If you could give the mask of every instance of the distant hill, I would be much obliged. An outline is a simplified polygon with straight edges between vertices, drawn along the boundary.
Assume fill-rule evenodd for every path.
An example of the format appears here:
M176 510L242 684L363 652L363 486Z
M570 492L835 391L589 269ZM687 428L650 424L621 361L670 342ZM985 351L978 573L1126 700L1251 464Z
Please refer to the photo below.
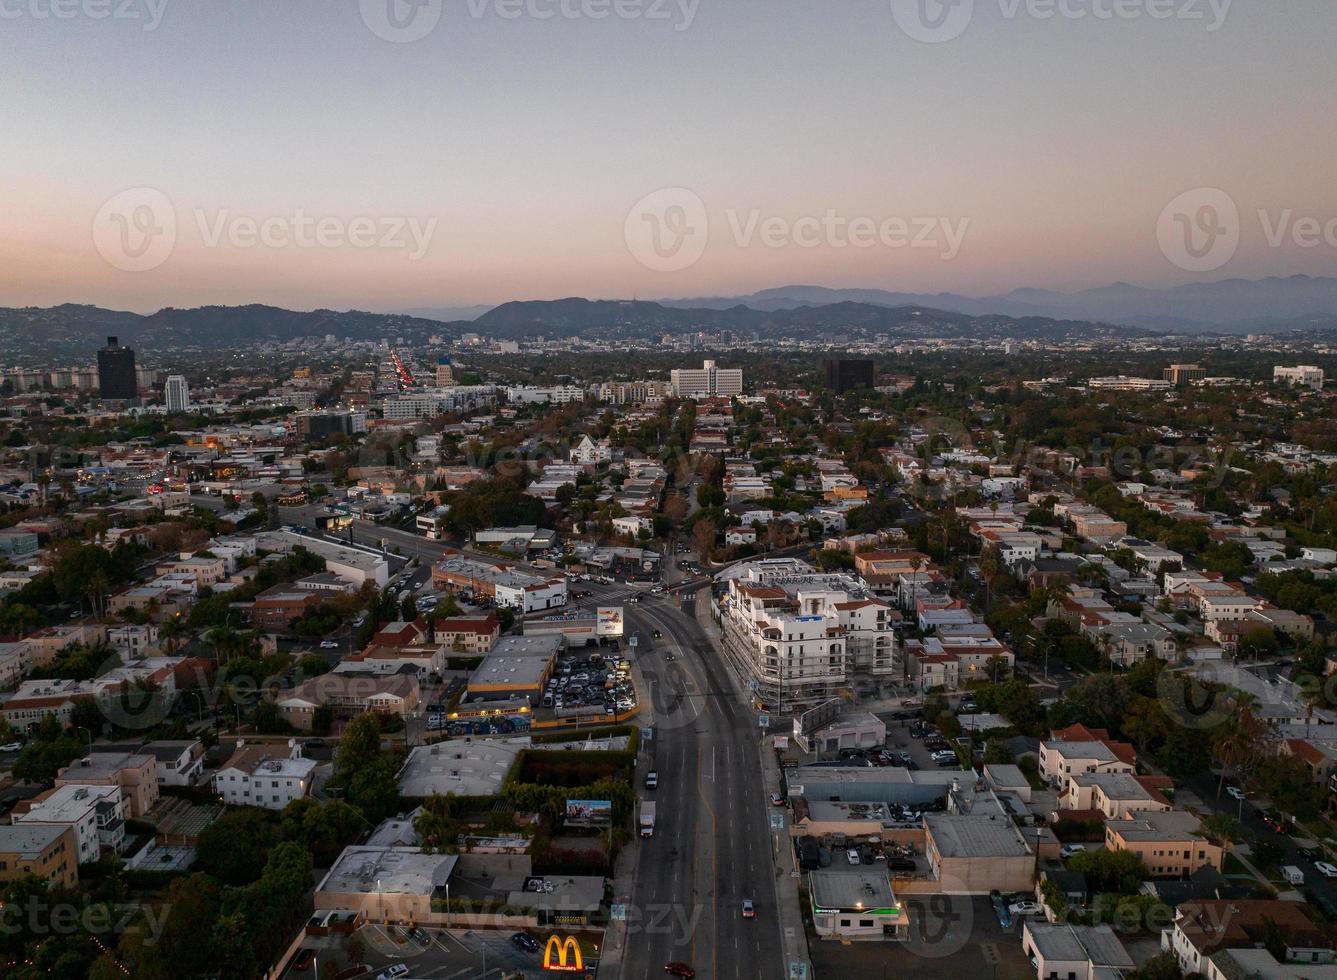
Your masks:
M1337 278L1298 276L1255 280L1234 279L1185 285L1159 291L1124 283L1069 293L1038 289L1018 289L1002 295L975 298L953 293L920 294L871 289L834 289L809 285L784 286L745 296L663 301L672 307L722 309L739 305L774 311L845 302L857 302L890 307L921 306L976 316L1047 317L1137 326L1160 332L1212 332L1241 333L1311 329L1337 318Z
M432 335L452 339L466 332L509 339L583 336L592 339L655 339L663 335L705 331L734 331L747 336L843 341L886 335L891 338L954 337L1040 339L1087 339L1145 334L1139 329L1039 316L975 316L918 305L892 307L852 301L765 311L742 305L721 309L676 307L653 302L568 299L506 303L470 321L446 322L406 315L322 310L299 312L259 305L186 309L166 308L148 316L71 304L50 309L0 309L0 340L8 350L78 353L86 356L112 334L129 346L147 350L182 348L221 349L333 336L364 341L403 337L408 344L422 344Z
M433 334L458 334L459 330L441 322L402 315L390 315L356 311L342 312L323 310L300 312L259 305L186 309L166 308L148 316L87 306L65 305L52 308L0 308L0 343L8 351L90 352L103 344L106 336L117 335L123 344L144 349L168 349L174 347L226 348L330 335L365 340L404 336L418 342Z
M731 330L778 338L853 338L885 334L891 337L996 337L1057 339L1139 335L1146 332L1131 328L1061 320L1048 317L975 316L918 305L892 307L848 301L763 311L743 304L722 308L694 308L642 301L598 301L570 298L552 301L531 301L506 303L474 321L474 328L494 335L512 337L587 335L641 337L699 331Z

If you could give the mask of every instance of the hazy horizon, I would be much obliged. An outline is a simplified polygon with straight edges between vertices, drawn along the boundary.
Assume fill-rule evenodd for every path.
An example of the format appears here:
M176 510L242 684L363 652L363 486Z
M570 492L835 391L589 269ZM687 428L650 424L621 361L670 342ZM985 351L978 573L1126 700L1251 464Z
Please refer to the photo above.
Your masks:
M1326 171L1337 147L1335 127L1312 125L1337 103L1337 69L1326 49L1337 22L1332 4L1300 0L1275 10L1241 0L1129 0L1134 16L1103 16L1111 0L1067 0L1071 18L1036 0L975 0L971 19L934 38L905 20L914 0L860 0L835 14L795 2L624 0L615 14L596 0L419 0L186 5L169 0L131 0L103 19L94 0L75 0L73 18L50 17L49 0L19 0L0 15L0 40L12 85L0 115L9 138L0 170L9 205L0 216L0 306L48 306L70 301L126 310L260 303L286 307L402 311L576 296L649 299L736 296L789 284L987 296L1027 287L1071 291L1125 281L1143 286L1337 272L1337 192ZM1210 235L1182 255L1176 235Z

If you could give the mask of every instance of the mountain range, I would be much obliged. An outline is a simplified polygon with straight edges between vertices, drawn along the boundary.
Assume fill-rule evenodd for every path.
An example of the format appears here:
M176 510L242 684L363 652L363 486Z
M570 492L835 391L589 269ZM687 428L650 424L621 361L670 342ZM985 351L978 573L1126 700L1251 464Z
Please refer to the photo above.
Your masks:
M932 337L972 337L980 339L1093 339L1172 334L1223 334L1337 331L1337 279L1299 276L1283 279L1229 280L1154 290L1123 283L1074 293L1022 288L1000 296L974 298L952 293L922 294L793 284L744 296L659 301L566 299L510 302L487 310L477 307L410 313L317 310L301 312L261 305L166 308L149 315L71 304L48 308L0 308L0 343L7 352L89 353L112 335L143 350L197 347L219 349L328 336L366 340L401 337L417 345L434 336L452 340L468 332L515 340L580 336L598 340L651 339L667 334L729 331L766 338L847 341L886 335L890 340Z
M1072 292L1020 288L1004 294L976 298L953 293L920 294L873 289L836 289L807 285L790 285L743 296L663 300L665 305L686 308L726 309L741 304L757 310L777 311L846 301L891 307L920 306L977 316L1045 317L1135 326L1163 333L1244 333L1337 328L1337 278L1295 276L1254 280L1235 279L1184 285L1167 289L1151 289L1122 282L1103 287Z

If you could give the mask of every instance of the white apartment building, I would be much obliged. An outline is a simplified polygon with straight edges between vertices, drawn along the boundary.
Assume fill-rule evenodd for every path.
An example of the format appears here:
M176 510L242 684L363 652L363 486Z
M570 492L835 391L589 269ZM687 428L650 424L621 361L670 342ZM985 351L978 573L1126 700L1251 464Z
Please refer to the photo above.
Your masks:
M107 641L109 645L123 655L123 659L139 659L156 654L159 635L158 627L151 623L142 625L130 624L107 628Z
M281 811L288 803L306 796L311 788L311 776L317 765L316 761L300 758L300 748L292 745L288 756L281 749L268 745L246 745L240 741L233 755L214 775L214 787L226 804L254 806Z
M98 862L103 848L118 854L123 844L125 836L125 807L123 794L119 786L65 785L54 790L34 804L26 813L14 813L13 820L16 824L39 824L70 827L75 834L78 864Z
M1325 383L1325 373L1321 368L1310 365L1302 365L1293 367L1275 366L1274 371L1274 382L1297 386L1307 387L1316 390L1322 390Z
M166 380L164 392L164 396L167 412L172 413L186 412L190 405L189 390L186 378L180 375L171 375Z
M743 387L743 371L739 369L720 369L714 360L706 360L701 369L674 369L671 374L672 387L678 396L684 398L729 398L741 394Z
M564 385L551 387L510 387L506 389L507 401L511 403L528 404L564 404L585 401L586 391L578 386Z
M569 455L571 463L578 466L594 466L609 463L612 458L612 452L610 444L607 440L596 441L586 434L577 445L571 449Z
M777 712L788 713L827 700L855 672L887 676L899 670L891 606L871 595L853 576L810 573L779 577L759 563L731 581L721 609L726 653L755 687L757 698Z

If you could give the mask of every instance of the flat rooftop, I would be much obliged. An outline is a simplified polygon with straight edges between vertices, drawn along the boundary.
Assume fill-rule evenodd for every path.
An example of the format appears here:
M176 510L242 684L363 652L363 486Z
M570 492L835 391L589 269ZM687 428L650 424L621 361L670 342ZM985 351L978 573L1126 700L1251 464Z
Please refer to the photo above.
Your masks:
M1028 920L1026 927L1040 956L1049 961L1089 962L1098 967L1112 967L1131 970L1135 965L1114 931L1107 925L1093 926L1077 926Z
M924 817L928 832L939 854L945 858L995 858L1018 857L1029 855L1031 851L1010 819L1005 816L994 814L972 814L966 815L930 813Z
M448 881L458 861L457 856L425 852L421 848L352 846L345 849L317 888L317 892L340 894L372 894L430 896Z
M464 796L490 796L498 793L506 776L519 753L530 746L530 739L451 740L414 748L406 760L399 774L400 793L406 797L423 798L436 794L453 793Z
M890 882L885 872L829 869L810 872L811 894L813 905L821 909L842 910L891 910L899 914L899 907Z

